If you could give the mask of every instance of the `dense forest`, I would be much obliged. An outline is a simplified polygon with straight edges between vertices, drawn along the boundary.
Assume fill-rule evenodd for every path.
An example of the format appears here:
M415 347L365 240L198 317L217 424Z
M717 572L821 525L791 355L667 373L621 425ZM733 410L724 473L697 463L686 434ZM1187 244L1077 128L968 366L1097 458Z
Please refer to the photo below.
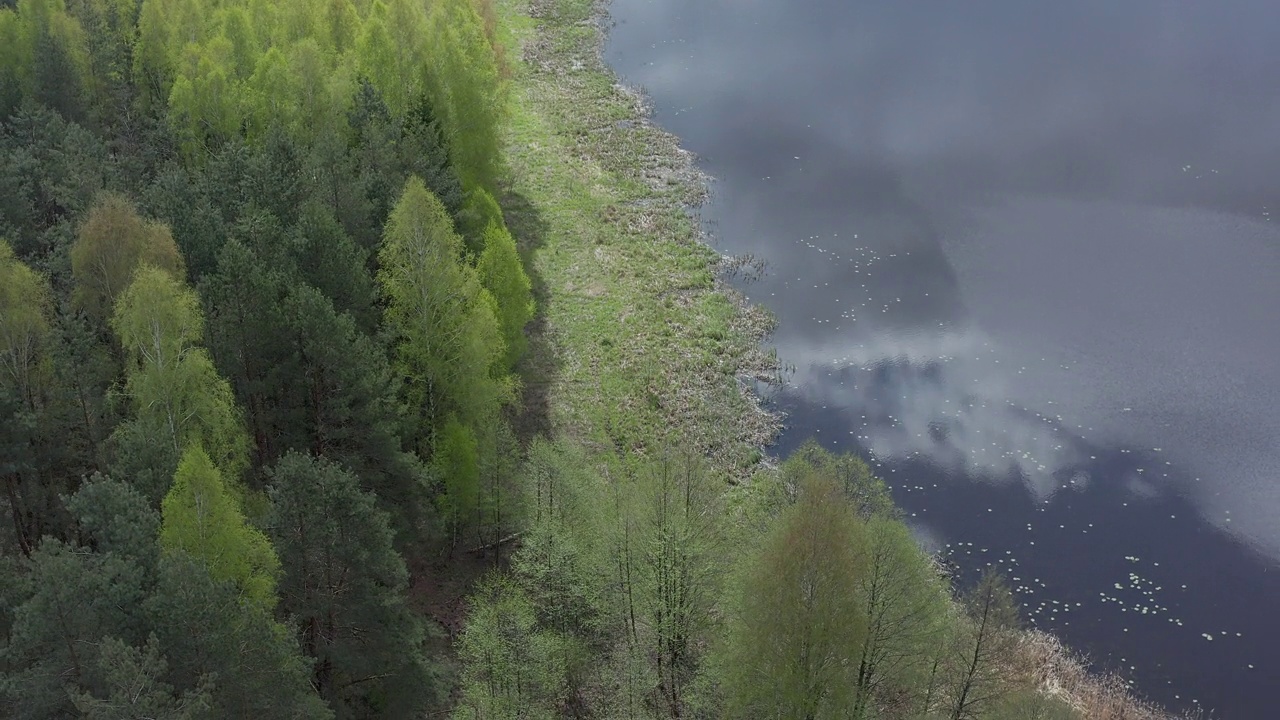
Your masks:
M944 572L918 549L881 484L860 460L808 445L779 467L758 461L746 483L728 474L698 446L655 437L613 446L519 422L528 327L536 312L527 251L508 230L503 130L519 65L489 0L0 0L0 667L0 715L9 718L587 718L1072 718L1069 706L1036 690L1043 680L1019 667L1017 606L1000 578L990 574L956 601ZM419 567L455 579L469 596L462 625L446 628L422 608L442 583L417 583Z

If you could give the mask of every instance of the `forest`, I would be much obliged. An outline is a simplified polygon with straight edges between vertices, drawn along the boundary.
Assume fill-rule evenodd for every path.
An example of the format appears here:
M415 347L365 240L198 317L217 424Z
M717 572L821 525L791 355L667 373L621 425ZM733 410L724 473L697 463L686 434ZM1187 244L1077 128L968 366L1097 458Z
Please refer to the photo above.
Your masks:
M483 0L0 0L0 667L0 717L25 719L380 718L1074 718L1068 703L1039 691L1042 678L1020 665L1017 602L995 574L955 597L945 570L919 550L883 485L861 460L807 445L779 466L760 456L732 471L676 417L663 434L642 423L608 431L626 442L528 421L529 370L541 303L570 291L535 283L532 245L517 230L507 134L525 65L504 21L515 10ZM617 408L618 417L662 416L663 397L627 386L589 401ZM431 611L434 592L464 595L456 628Z

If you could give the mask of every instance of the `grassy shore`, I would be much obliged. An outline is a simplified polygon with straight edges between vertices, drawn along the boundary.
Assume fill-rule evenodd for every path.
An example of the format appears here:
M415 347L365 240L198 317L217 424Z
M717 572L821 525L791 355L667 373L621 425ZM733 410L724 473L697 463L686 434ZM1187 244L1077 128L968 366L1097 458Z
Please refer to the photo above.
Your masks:
M741 481L771 466L763 452L779 428L779 418L765 411L751 389L754 381L774 382L778 376L777 358L762 345L773 321L766 311L750 305L720 279L733 260L719 256L705 241L694 211L706 198L706 181L675 137L652 124L644 96L620 84L602 61L604 3L599 0L500 0L501 28L512 75L511 113L506 141L509 183L502 202L533 277L539 308L528 356L521 369L525 382L524 432L574 438L592 448L643 454L651 444L692 444L732 478ZM1018 664L1038 677L1042 692L1066 699L1084 718L1158 720L1169 715L1134 698L1120 678L1095 676L1051 635L1027 632Z
M691 444L732 476L741 480L754 472L778 426L777 418L760 409L750 381L776 378L775 359L760 345L773 322L766 312L747 303L718 279L725 261L703 242L699 224L692 212L705 198L706 182L673 136L649 122L642 97L617 83L601 62L600 6L592 0L502 0L503 25L514 77L506 153L511 179L503 204L531 271L540 312L525 367L526 421L544 423L549 434L572 437L589 445L644 454L647 445L675 441Z

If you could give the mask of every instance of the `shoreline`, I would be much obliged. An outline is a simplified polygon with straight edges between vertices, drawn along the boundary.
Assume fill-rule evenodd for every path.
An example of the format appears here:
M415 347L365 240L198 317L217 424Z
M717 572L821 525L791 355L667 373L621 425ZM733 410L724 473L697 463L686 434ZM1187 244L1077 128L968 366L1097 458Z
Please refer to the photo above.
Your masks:
M765 409L751 382L777 383L780 366L776 353L764 345L775 321L766 308L752 305L725 280L738 260L714 252L695 212L707 200L709 179L675 136L651 122L651 105L640 91L623 85L602 57L608 31L608 0L500 0L504 46L516 64L506 148L512 181L503 202L508 218L534 282L539 309L538 328L520 372L526 377L526 412L542 410L549 435L570 437L592 448L645 453L647 441L681 439L704 453L715 467L740 483L775 466L767 451L781 428L782 416ZM1087 661L1046 632L1027 630L1019 647L1021 671L1035 674L1041 693L1063 699L1086 717L1143 720L1181 717L1136 698L1123 678L1090 672Z
M779 372L775 354L763 344L775 321L765 309L752 305L724 281L733 260L719 256L707 243L695 211L707 198L707 179L675 136L652 123L644 96L619 82L602 61L607 3L597 0L503 0L505 43L517 65L506 149L511 179L503 204L534 283L540 328L520 369L526 380L526 411L542 409L546 430L595 446L641 453L655 440L690 443L733 479L743 482L767 462L765 451L780 427L780 416L763 408L752 384L774 382ZM557 30L537 33L538 21Z

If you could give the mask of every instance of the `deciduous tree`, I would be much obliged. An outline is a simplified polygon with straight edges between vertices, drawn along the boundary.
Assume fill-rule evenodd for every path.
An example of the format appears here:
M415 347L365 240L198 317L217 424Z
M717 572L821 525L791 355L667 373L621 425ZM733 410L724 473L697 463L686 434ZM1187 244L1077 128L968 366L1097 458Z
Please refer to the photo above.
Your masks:
M0 382L11 386L31 411L36 410L41 385L48 370L46 354L50 331L51 296L47 281L15 258L7 242L0 238Z
M505 352L493 298L481 284L476 272L463 261L461 242L443 205L416 177L410 179L389 220L379 257L381 268L377 278L389 302L385 321L396 336L396 363L406 382L406 394L410 409L420 418L418 436L427 440L450 414L466 425L488 422L511 392L504 375L492 371Z
M161 546L171 552L180 551L202 563L214 581L232 581L246 600L265 608L274 607L276 577L279 571L279 561L269 541L263 533L249 524L239 507L237 499L203 449L194 443L183 453L173 484L162 504Z
M135 410L134 427L125 429L133 435L161 439L174 460L193 441L207 448L221 470L231 478L238 478L246 460L246 441L230 387L217 373L206 351L198 346L203 334L202 318L196 295L162 270L144 265L119 301L110 322L130 358L126 388Z
M485 287L496 300L505 349L504 366L508 369L513 368L524 352L527 344L523 329L534 315L534 305L531 293L531 283L524 270L512 236L505 228L495 223L489 225L484 234L484 247L477 264L477 270Z
M782 513L776 525L744 565L729 620L725 683L729 716L747 718L768 717L816 719L842 718L854 704L859 657L867 630L858 579L865 568L866 534L837 484L829 477L814 473L804 478L796 504Z
M75 300L79 306L92 316L102 319L108 318L117 299L131 283L135 271L143 264L168 272L175 280L185 280L184 265L168 226L142 218L130 200L117 193L105 192L99 195L85 220L78 229L76 242L71 250L72 269L76 280Z

